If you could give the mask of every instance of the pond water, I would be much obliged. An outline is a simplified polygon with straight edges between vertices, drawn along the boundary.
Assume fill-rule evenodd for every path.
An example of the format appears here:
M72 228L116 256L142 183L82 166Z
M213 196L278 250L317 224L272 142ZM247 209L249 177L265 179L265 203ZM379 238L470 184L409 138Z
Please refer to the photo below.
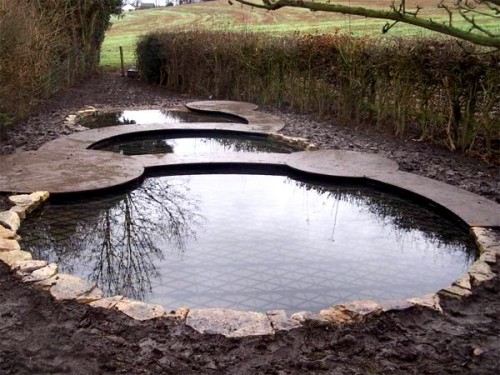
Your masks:
M117 152L126 155L160 154L167 153L173 153L179 156L202 155L216 154L222 152L285 153L290 153L296 151L304 151L301 147L285 141L273 139L267 136L216 131L204 132L195 131L183 132L177 131L177 135L148 134L144 135L135 135L126 138L122 137L117 139L101 142L91 147L93 149Z
M108 295L119 294L163 305L168 309L186 306L194 308L217 307L259 311L281 309L291 312L306 310L317 311L338 303L362 299L382 301L412 297L434 292L448 285L466 271L477 254L467 231L454 221L443 218L427 208L389 194L357 186L342 186L329 183L314 184L307 181L284 176L240 174L193 174L147 178L140 188L124 194L62 204L50 203L27 219L22 225L22 247L34 254L34 258L58 262L61 272L73 273L95 282Z
M137 124L170 123L176 124L181 123L207 122L230 123L240 123L247 124L245 120L239 117L230 115L192 112L176 110L168 110L127 110L115 112L103 113L98 113L97 115L85 116L78 121L80 125L90 128L99 128L111 126Z

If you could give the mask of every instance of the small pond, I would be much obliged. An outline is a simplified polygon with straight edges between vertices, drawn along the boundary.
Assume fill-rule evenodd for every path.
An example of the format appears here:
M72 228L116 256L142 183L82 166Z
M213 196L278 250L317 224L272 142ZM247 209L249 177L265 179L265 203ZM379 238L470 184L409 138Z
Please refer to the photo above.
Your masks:
M226 123L239 123L246 124L247 121L237 116L228 115L219 113L215 114L208 113L190 112L178 110L171 110L166 109L162 110L127 110L115 112L99 113L95 115L85 116L78 121L80 125L90 128L98 128L121 125L140 124L167 123L177 124L182 123L209 122Z
M217 307L259 311L281 309L291 312L306 310L315 311L343 302L362 299L384 301L423 295L447 286L465 272L476 256L475 249L467 230L453 220L442 217L421 202L417 204L390 194L360 186L340 185L329 182L314 183L295 176L239 174L191 174L147 178L140 187L128 193L91 199L48 203L24 221L21 232L23 248L32 252L35 258L58 262L61 272L73 273L95 282L108 295L120 294L162 305L169 309L185 306L194 308Z
M238 132L220 131L191 131L182 131L168 132L165 134L158 132L142 134L138 135L137 133L118 137L92 145L91 149L110 151L128 155L158 154L173 153L178 156L203 155L217 154L223 152L284 153L290 153L296 151L304 151L301 147L282 140L273 139L266 135L251 134Z

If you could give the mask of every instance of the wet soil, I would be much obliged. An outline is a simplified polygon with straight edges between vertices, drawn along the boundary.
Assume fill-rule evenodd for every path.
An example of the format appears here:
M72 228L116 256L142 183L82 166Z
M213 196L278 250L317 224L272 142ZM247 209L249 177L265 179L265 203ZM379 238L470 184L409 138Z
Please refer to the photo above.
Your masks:
M163 319L144 322L134 321L121 313L92 308L73 302L56 302L48 294L21 283L0 263L0 374L110 374L114 373L135 374L387 374L498 374L500 366L500 277L474 288L474 295L463 300L443 300L443 314L422 308L390 312L361 324L336 327L310 326L288 332L280 332L274 337L256 337L229 339L216 335L201 335L181 323ZM280 112L266 108L284 119L287 125L283 132L295 136L307 136L323 148L347 149L381 153L397 161L402 169L450 183L500 202L500 173L498 168L430 145L342 127L334 122L316 122L309 117ZM0 146L0 154L32 150L66 132L61 125L66 115L89 105L102 109L164 107L180 106L188 101L200 99L184 96L121 77L113 72L90 78L84 83L56 96L42 107L31 117L10 128ZM5 197L0 197L0 208L6 207ZM493 267L500 273L500 263Z

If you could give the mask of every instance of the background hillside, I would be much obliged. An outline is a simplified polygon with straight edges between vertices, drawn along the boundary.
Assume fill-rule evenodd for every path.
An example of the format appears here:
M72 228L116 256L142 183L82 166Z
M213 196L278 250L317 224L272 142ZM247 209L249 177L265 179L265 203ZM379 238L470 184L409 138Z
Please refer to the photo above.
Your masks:
M178 28L185 30L199 28L212 30L266 32L273 34L294 33L333 33L338 32L356 35L378 35L382 38L390 38L395 35L416 36L430 35L431 32L415 27L403 24L398 25L391 30L389 34L383 35L381 31L385 21L323 12L313 12L303 9L285 8L270 12L241 5L237 3L230 6L226 0L218 0L194 4L129 12L118 18L114 18L112 28L107 32L101 56L101 65L105 67L119 67L119 58L118 47L123 45L127 64L133 63L135 43L140 35L157 30L170 30ZM445 20L446 16L443 10L437 8L438 0L411 0L406 2L410 8L418 4L425 7L421 14L431 15L434 20ZM388 9L392 0L378 0L374 1L360 0L341 0L336 2L358 6L375 7ZM487 20L485 26L499 30L500 26L493 24L495 20Z

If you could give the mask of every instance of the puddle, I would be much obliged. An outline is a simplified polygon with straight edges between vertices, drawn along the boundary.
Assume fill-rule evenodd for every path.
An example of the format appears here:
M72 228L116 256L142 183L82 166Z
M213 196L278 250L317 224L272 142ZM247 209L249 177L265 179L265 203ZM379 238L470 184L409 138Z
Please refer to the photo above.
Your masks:
M58 262L61 271L76 274L95 282L108 295L120 294L133 298L161 304L169 309L185 306L196 308L217 307L259 311L282 309L290 312L315 311L350 300L369 299L380 301L412 297L434 292L448 285L466 271L476 255L470 235L453 221L444 218L418 204L363 187L314 184L282 176L238 174L208 174L153 177L146 179L141 187L126 194L64 204L50 203L27 218L22 227L22 247L33 253L34 258Z
M117 139L101 142L92 146L92 149L111 151L127 155L159 154L172 153L179 156L204 155L216 154L222 152L285 153L289 153L297 151L304 151L301 147L285 141L273 139L267 136L247 134L232 134L228 132L220 132L216 131L204 132L182 132L175 136L157 135L135 135L126 138L122 137Z
M121 125L140 124L165 123L171 123L175 124L182 123L207 122L230 123L238 123L247 124L245 120L236 116L217 114L190 112L176 110L127 110L123 111L106 113L99 113L96 115L86 116L79 120L80 125L90 128L98 128Z

